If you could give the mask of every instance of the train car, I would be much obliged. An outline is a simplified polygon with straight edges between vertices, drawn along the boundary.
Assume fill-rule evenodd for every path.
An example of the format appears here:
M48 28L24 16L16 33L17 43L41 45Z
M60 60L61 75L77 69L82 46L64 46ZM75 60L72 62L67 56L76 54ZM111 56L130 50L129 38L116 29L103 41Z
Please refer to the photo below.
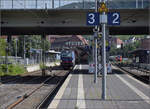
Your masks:
M71 50L65 50L61 52L61 66L66 69L67 68L73 67L75 64L75 52Z
M75 62L77 63L75 64L88 64L88 63L89 59L88 61L89 57L89 53L90 54L88 50L87 50L83 47L78 47L74 50L75 52L76 58Z

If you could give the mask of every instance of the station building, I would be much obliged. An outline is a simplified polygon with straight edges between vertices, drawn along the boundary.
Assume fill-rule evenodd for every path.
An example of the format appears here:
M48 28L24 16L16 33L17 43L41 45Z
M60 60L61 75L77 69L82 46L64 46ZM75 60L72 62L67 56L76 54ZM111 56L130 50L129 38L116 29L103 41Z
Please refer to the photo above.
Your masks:
M148 38L141 39L141 47L140 48L135 50L131 52L130 53L135 57L133 58L134 62L142 63L149 64L150 64L150 37L146 37Z
M77 47L83 47L87 45L88 45L88 41L83 37L80 35L66 35L62 36L56 35L50 35L47 37L51 44L51 49L53 50L60 51L67 48L69 49L73 49Z

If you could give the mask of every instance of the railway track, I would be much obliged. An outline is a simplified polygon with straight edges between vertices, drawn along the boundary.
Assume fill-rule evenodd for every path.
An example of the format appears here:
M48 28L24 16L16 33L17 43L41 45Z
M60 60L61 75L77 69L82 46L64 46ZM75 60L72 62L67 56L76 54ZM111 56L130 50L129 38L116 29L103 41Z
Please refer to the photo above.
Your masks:
M123 71L129 74L139 80L145 83L150 85L150 72L146 70L141 69L143 70L140 69L139 71L138 69L129 67L130 68L120 66L116 64L113 64L122 70Z
M53 88L54 89L50 91L43 99L36 107L35 109L43 109L47 108L51 101L54 96L59 89L60 87L63 83L69 74L70 73L66 74L64 78L60 80L58 84Z
M12 101L2 107L0 106L0 109L13 109L11 108L18 109L32 109L36 108L47 95L56 87L59 82L57 82L63 79L61 78L64 78L68 71L56 71L51 75L43 77L41 76L36 76L31 79L27 82L23 82L27 80L23 80L21 84L19 83L12 83L18 86L16 87L9 87L10 91L10 96L12 91L13 92L14 96L10 98L15 100L11 100ZM15 95L16 90L12 90L10 89L15 89L19 90L19 94L18 91ZM4 95L7 95L7 93L6 93L2 95L0 93L0 97ZM10 100L9 98L11 97L8 97L7 101L9 101ZM1 99L0 101L0 105L2 104ZM16 97L17 95L18 97L18 98ZM3 101L6 102L6 101L7 100ZM15 99L16 98L18 99Z
M27 93L31 91L36 87L38 86L38 84L45 80L48 77L36 76L27 76L29 77L25 77L21 78L18 80L12 82L6 83L0 86L0 109L6 109L6 107L10 104L14 102L22 97L26 97Z

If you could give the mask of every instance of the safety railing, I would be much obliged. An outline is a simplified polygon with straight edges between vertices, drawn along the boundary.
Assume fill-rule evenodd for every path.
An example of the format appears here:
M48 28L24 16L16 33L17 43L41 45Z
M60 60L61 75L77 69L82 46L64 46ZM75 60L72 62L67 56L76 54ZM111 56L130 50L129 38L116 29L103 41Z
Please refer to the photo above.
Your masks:
M0 9L56 9L60 8L61 9L94 9L95 7L95 0L0 0ZM150 6L150 1L148 0L107 0L108 8L113 9L126 9L145 8L149 8ZM100 1L102 0L98 0Z

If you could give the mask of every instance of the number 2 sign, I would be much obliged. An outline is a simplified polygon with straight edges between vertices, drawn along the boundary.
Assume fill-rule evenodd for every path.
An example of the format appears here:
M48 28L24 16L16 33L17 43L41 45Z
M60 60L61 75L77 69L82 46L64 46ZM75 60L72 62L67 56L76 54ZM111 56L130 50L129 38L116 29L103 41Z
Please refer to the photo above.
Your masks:
M116 12L109 12L108 15L108 25L120 25L120 13Z

